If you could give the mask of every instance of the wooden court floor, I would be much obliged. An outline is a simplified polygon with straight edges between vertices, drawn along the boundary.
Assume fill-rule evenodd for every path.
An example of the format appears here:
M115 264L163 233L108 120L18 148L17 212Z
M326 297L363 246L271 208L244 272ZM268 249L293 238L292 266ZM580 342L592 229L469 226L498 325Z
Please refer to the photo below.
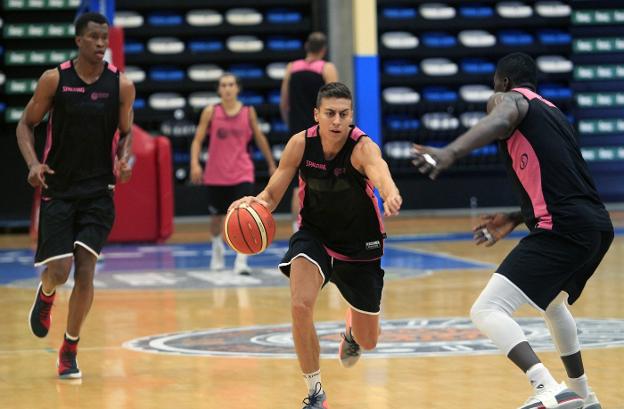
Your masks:
M154 335L184 331L269 325L290 323L288 287L245 288L130 290L98 290L89 316L83 330L79 351L79 363L84 376L80 382L56 379L55 362L64 329L69 291L61 288L53 311L52 330L46 339L37 339L29 333L26 320L35 289L3 286L0 291L0 409L77 408L108 409L221 408L231 409L272 408L300 408L305 389L296 360L277 358L183 356L141 352L121 347L128 340ZM353 369L343 369L334 357L321 360L323 382L332 409L372 409L425 408L500 409L517 407L531 394L525 376L499 354L467 354L456 355L373 358L364 357ZM386 281L383 303L383 320L393 320L419 318L468 317L470 307L492 272L492 268L464 270L457 269ZM576 318L598 320L624 320L624 238L619 236L581 298L571 309ZM624 409L624 347L588 348L583 354L590 382L605 409ZM490 249L477 248L467 240L404 242L399 247L488 263L497 264L518 240L509 238ZM469 231L471 220L464 217L400 217L387 225L390 235ZM345 305L334 286L323 289L314 318L319 322L342 320ZM207 241L207 225L180 225L171 243ZM540 356L558 380L564 380L564 371L556 352L540 352ZM0 236L0 248L27 247L28 239L22 236ZM449 331L432 337L440 342L462 336L462 331ZM608 321L604 338L623 336L624 331L610 325ZM526 307L517 313L518 317L539 318L537 313ZM620 227L624 225L624 215L616 213L613 220ZM287 236L287 224L282 222L279 235Z

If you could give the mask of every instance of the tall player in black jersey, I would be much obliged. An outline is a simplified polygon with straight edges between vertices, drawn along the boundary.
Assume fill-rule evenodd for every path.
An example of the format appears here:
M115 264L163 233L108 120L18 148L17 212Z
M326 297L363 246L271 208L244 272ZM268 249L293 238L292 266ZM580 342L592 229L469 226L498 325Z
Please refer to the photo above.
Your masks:
M351 92L342 83L328 83L319 90L315 118L318 124L292 136L285 148L277 169L262 192L255 197L245 197L233 203L229 209L254 201L262 202L272 211L277 207L294 176L299 173L303 186L301 197L301 229L291 237L288 250L279 266L282 272L290 278L293 337L298 358L309 391L304 403L307 409L328 408L326 397L321 385L319 358L320 347L313 322L313 312L317 297L322 287L330 281L335 284L349 305L346 330L340 347L340 359L344 366L352 366L360 356L360 348L371 349L376 346L379 332L379 314L384 271L380 268L385 234L373 187L377 187L384 202L384 214L390 216L398 214L402 200L378 146L358 128L351 125L353 116Z
M29 318L31 331L38 337L45 337L49 331L51 310L54 300L56 287L66 282L73 264L75 268L73 289L70 297L66 331L58 360L58 373L61 378L81 378L76 358L80 330L93 301L93 283L96 261L113 224L114 216L113 192L116 172L121 183L129 180L132 171L129 163L131 143L132 108L135 92L132 82L114 66L104 61L104 55L108 45L108 24L105 17L96 13L85 13L75 21L76 42L78 49L78 57L43 73L17 127L17 137L20 150L29 168L28 181L33 187L42 187L38 244L34 264L45 266ZM43 119L48 113L47 138L43 160L39 162L34 147L34 129ZM114 140L118 129L120 137L118 144Z
M499 60L494 78L494 95L489 99L487 107L488 114L473 127L443 149L415 145L415 166L432 178L474 149L498 141L509 175L521 198L521 213L486 215L483 223L474 229L476 243L491 246L524 221L530 231L502 262L473 306L471 312L472 321L485 334L525 373L534 389L534 394L520 408L597 409L601 407L595 395L589 388L582 361L576 325L567 305L575 302L607 251L614 237L613 227L609 215L600 199L576 141L574 131L563 113L553 104L536 93L537 71L535 63L527 54L513 53ZM510 316L523 304L531 305L543 314L568 375L568 385L558 384L533 351L520 327Z

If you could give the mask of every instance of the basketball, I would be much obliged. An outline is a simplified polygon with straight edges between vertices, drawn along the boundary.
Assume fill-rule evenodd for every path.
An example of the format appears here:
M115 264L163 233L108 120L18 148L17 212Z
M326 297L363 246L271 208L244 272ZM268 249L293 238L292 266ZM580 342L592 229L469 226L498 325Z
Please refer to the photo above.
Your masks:
M266 207L256 201L248 205L243 205L230 211L225 218L224 236L229 246L238 253L247 254L257 254L263 252L271 243L275 234L275 222L271 213Z

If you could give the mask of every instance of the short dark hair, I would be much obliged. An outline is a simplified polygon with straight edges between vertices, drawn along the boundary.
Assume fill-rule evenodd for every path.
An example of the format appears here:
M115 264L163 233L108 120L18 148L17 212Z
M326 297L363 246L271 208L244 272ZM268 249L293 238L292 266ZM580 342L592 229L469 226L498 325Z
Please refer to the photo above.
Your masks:
M348 87L344 84L339 82L333 82L323 85L319 90L317 96L316 107L319 108L321 104L321 100L324 98L334 98L347 99L352 101L352 96L351 92Z
M75 30L75 35L80 36L83 34L89 22L94 22L98 24L105 24L109 25L108 21L105 16L99 13L91 12L86 13L82 14L76 19L74 24Z
M304 46L306 52L318 53L326 47L327 43L327 38L325 34L321 32L312 32L308 37L306 42Z
M537 67L535 61L528 54L517 52L506 55L498 61L496 71L500 78L507 77L513 85L532 85L534 89L537 87Z

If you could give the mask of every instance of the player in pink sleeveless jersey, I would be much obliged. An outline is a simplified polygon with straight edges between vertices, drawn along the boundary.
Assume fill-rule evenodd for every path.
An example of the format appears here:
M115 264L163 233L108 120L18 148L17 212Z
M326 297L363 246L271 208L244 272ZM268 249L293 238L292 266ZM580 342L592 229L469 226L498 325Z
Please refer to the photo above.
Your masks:
M276 168L267 138L260 130L255 108L243 105L237 98L240 91L240 80L232 73L225 73L219 78L218 93L221 98L221 103L206 107L202 112L191 148L191 179L193 183L207 185L209 197L209 211L211 215L212 253L210 268L214 270L224 269L225 265L224 255L225 247L221 236L223 221L229 205L236 198L251 194L254 181L254 167L250 152L250 144L254 141L267 160L269 172L272 175ZM240 274L249 274L246 255L238 254L234 264L234 271ZM203 172L199 159L202 144L207 134L209 138L208 160Z
M280 107L282 118L288 125L290 134L295 134L314 125L314 109L316 105L316 99L319 89L325 84L338 81L338 73L334 64L324 60L327 52L327 40L325 34L318 32L314 32L309 35L305 44L306 54L305 58L294 61L288 64L281 86ZM292 183L293 193L291 204L291 211L294 232L298 229L297 218L299 213L298 186L299 179L295 178Z

